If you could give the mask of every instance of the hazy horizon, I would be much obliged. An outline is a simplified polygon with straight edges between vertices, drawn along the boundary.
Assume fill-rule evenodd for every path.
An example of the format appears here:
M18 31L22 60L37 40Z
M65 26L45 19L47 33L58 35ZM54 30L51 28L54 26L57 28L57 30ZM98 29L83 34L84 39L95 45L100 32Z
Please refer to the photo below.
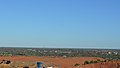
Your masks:
M115 1L111 0L99 0L101 1L91 0L82 1L76 0L77 1L69 0L59 0L61 1L55 0L46 0L42 1L36 0L37 1L29 0L1 0L0 3L0 47L36 47L55 48L91 48L120 49L120 5L120 1L118 0Z

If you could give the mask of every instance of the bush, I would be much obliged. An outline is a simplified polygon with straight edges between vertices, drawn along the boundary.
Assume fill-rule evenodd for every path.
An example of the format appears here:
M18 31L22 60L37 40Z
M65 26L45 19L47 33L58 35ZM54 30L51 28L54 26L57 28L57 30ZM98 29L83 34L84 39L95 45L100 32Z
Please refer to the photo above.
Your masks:
M85 61L84 64L89 64L89 61Z
M77 63L73 66L79 66L81 65Z
M89 64L98 63L98 61L92 61L94 60L90 61L85 61L84 64ZM100 61L99 60L99 62L100 62Z
M97 59L98 62L102 60L98 59Z
M94 61L90 61L89 64L95 63L94 62Z
M98 61L94 61L94 63L98 63Z

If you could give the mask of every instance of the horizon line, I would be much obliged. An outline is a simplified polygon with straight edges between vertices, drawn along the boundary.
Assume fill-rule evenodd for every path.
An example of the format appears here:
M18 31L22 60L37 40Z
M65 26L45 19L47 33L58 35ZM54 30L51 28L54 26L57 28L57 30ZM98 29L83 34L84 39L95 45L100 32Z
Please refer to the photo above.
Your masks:
M120 48L106 48L94 47L77 47L79 48L73 47L75 48L71 47L21 47L23 46L19 47L9 46L10 47L3 46L5 47L1 46L3 47L0 46L0 48L46 48L50 49L48 48L59 49L120 49Z

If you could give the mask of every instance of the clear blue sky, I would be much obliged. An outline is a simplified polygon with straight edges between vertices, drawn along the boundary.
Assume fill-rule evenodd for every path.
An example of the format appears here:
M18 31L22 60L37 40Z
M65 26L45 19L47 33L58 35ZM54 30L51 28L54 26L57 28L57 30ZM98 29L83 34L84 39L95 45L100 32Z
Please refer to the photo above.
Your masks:
M120 48L120 0L0 0L0 47L46 47L65 48Z

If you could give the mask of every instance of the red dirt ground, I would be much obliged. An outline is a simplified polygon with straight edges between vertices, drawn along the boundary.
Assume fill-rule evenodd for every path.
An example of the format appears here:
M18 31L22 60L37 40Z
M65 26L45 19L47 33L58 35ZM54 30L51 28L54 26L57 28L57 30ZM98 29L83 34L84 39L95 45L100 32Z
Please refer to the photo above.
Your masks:
M81 68L120 68L120 61L112 61L108 62L103 62L94 64L90 64L82 66Z
M86 64L85 66L83 65L84 61L87 61L85 60L89 61L93 60L93 61L98 59L103 60L105 59L93 57L78 57L80 58L76 57L69 58L57 57L52 58L54 57L43 57L29 56L0 56L0 60L4 60L2 59L7 60L13 61L26 62L36 62L40 61L43 62L48 65L49 64L51 63L57 65L61 68L75 68L75 66L74 66L76 63L81 64L79 65L83 67L81 68L85 67L83 68L89 68ZM90 68L92 68L91 66Z
M39 61L40 61L46 64L47 65L51 64L55 64L56 65L60 67L58 68L120 68L120 61L116 61L102 62L97 63L93 64L89 64L83 65L83 64L86 60L89 61L93 60L94 61L100 59L100 60L104 60L105 59L94 57L78 57L80 58L76 57L69 58L57 57L43 57L29 56L0 56L0 60L9 60L15 62L35 62L35 63ZM79 66L75 66L77 67L73 66L77 63L81 65ZM11 68L9 67L5 67L5 66L4 64L4 68ZM32 68L34 67L29 67Z

